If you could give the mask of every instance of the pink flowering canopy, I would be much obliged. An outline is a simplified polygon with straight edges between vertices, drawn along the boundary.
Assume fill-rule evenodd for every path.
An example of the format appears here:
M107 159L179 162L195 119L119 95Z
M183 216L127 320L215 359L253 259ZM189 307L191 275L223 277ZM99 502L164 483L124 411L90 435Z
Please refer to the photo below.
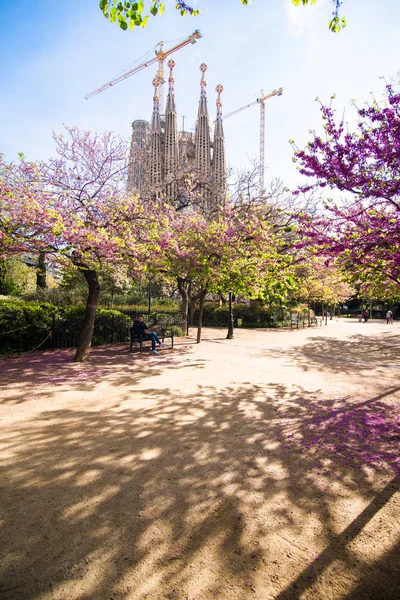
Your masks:
M53 255L60 261L66 261L92 268L108 262L113 263L121 259L121 251L129 255L131 262L136 257L139 267L142 259L140 246L144 241L142 232L140 242L138 231L142 231L145 220L144 209L135 197L126 198L125 189L127 162L127 147L125 142L112 133L100 135L80 131L74 127L66 127L66 135L54 135L58 157L35 164L22 157L19 163L7 163L2 156L0 164L0 241L2 254L43 251Z
M321 252L335 256L339 255L370 278L390 281L400 285L400 95L388 84L386 101L381 104L374 102L365 108L357 109L359 122L356 131L349 132L343 119L337 122L332 107L321 105L321 112L324 123L325 137L315 134L313 139L304 150L296 150L294 160L300 164L300 173L313 179L299 190L303 192L318 188L329 188L337 190L343 194L342 199L336 202L329 200L325 202L325 213L321 218L315 219L308 215L302 215L302 225L307 235Z
M246 293L256 297L264 289L269 280L282 274L290 259L279 252L280 241L266 222L254 217L245 216L228 206L221 209L213 219L208 219L194 211L188 211L182 214L166 203L162 208L158 207L157 214L165 216L163 224L158 226L159 232L159 248L149 258L149 268L174 279L182 279L196 284L199 288L214 292L225 292L233 290L237 293Z

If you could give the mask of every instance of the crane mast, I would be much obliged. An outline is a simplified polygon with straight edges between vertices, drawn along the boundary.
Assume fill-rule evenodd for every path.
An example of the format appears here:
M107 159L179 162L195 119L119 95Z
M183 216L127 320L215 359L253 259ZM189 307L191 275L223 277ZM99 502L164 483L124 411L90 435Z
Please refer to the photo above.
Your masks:
M154 57L114 78L89 94L84 99L88 99L115 85L134 74L155 63L158 62L157 78L159 79L161 86L164 82L164 62L166 57L189 44L195 44L202 36L199 30L195 30L189 37L163 52L163 46L164 42L161 41L156 45L160 47L155 53Z
M237 114L246 109L257 104L260 104L260 148L259 161L260 165L259 182L259 192L260 196L263 196L265 191L264 183L265 167L265 104L266 100L272 97L282 95L283 91L282 87L266 95L265 96L263 90L261 90L261 96L254 101L231 112L225 115L225 119Z
M259 187L260 195L263 198L265 188L264 184L265 162L265 102L260 102L260 154L259 152L260 160Z

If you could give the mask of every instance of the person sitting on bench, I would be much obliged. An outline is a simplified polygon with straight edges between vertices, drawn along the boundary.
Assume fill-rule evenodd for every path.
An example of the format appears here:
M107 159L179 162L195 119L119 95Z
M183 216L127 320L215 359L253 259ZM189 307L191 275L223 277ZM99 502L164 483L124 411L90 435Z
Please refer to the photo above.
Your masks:
M158 337L155 332L151 331L146 324L143 319L143 315L137 315L137 316L134 322L133 327L135 334L142 336L142 341L151 340L152 350L153 354L157 355L160 353L156 349L156 343L161 347L165 347L166 345L160 341Z

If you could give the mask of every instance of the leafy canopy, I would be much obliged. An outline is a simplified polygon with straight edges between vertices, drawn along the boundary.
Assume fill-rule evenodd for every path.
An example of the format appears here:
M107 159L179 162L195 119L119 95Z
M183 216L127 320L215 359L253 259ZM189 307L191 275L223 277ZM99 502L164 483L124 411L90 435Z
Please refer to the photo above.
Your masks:
M294 160L300 164L300 173L313 179L301 189L302 193L314 189L329 188L337 190L344 196L338 201L326 200L323 215L316 219L311 215L303 215L301 224L304 232L318 253L333 257L338 256L347 264L346 268L357 272L364 283L374 281L384 285L391 282L400 287L400 95L389 84L386 88L387 98L382 104L375 101L363 108L357 108L358 123L355 131L351 132L343 119L337 120L333 107L320 104L325 133L324 137L315 133L305 150L296 150Z
M161 0L137 0L139 1L100 0L99 5L101 10L106 18L112 23L117 22L119 26L122 30L132 29L136 26L142 27L146 27L150 16L160 16L164 13L165 5ZM334 7L332 18L329 23L329 29L334 32L339 32L346 24L346 20L339 15L339 10L343 0L332 0ZM196 16L200 14L200 9L195 9L183 0L176 0L175 8L179 11L181 16L189 15ZM317 0L291 0L295 6L315 4ZM253 0L239 0L244 5L250 4Z

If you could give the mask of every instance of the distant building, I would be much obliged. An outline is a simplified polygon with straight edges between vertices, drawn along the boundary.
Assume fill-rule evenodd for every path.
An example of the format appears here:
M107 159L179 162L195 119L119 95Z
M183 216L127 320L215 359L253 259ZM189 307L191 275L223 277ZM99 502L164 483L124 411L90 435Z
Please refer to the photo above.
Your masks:
M178 133L174 86L173 68L176 64L171 60L167 63L170 69L168 92L165 114L161 114L159 92L160 82L156 77L153 81L154 91L152 120L150 125L147 121L137 120L132 123L132 136L127 185L128 191L145 195L163 195L172 200L180 200L182 189L179 182L182 176L189 173L195 182L197 202L205 209L211 209L225 203L226 195L226 168L225 145L222 116L221 94L223 90L221 85L217 86L217 111L213 139L211 137L207 102L205 73L208 67L203 63L201 67L200 96L195 134L183 131Z
M132 123L132 134L130 152L130 158L128 172L127 188L130 190L137 190L142 192L144 188L145 178L145 173L147 166L148 151L150 135L150 124L144 120L137 120Z

